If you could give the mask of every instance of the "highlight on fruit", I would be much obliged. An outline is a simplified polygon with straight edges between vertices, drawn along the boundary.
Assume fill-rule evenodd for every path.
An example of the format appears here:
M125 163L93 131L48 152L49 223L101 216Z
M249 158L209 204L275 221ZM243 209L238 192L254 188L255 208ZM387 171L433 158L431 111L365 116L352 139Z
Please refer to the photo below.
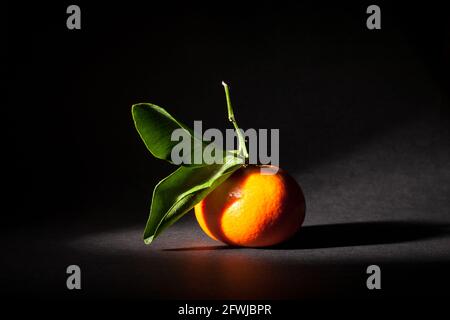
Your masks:
M162 180L155 186L152 197L150 212L143 236L145 244L149 244L164 231L193 208L199 225L210 238L235 246L258 247L272 246L286 241L300 229L305 217L305 199L301 188L292 176L278 167L278 129L272 137L270 158L260 138L258 145L264 150L256 154L255 141L252 130L244 131L238 127L231 102L228 84L222 82L225 92L229 121L235 126L233 131L238 141L237 149L225 149L218 141L224 141L219 131L205 131L204 135L178 121L164 109L151 103L140 103L132 106L132 115L136 129L147 148L153 156L179 166L174 172ZM245 137L249 140L250 154L247 150ZM259 157L266 161L255 161Z

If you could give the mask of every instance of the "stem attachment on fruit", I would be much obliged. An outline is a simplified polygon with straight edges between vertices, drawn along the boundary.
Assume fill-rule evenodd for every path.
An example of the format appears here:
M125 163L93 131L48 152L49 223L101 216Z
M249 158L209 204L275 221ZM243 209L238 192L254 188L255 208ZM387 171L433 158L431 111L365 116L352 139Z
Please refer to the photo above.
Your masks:
M239 147L238 151L240 156L241 155L245 158L243 159L248 159L249 156L247 150L244 137L241 130L238 126L234 116L233 108L232 108L228 85L223 81L222 80L222 85L224 86L227 104L228 112L228 117L229 121L233 123L234 128L235 128L238 139Z

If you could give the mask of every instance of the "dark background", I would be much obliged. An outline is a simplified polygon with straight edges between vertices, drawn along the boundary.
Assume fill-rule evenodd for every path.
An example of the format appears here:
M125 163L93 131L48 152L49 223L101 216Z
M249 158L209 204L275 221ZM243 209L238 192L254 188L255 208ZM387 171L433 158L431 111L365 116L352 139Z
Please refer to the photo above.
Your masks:
M82 30L66 29L67 4L8 4L7 37L8 102L3 108L5 155L3 186L7 191L2 217L3 241L7 248L2 293L10 296L32 294L41 297L65 297L232 298L289 298L367 296L365 266L376 263L385 267L387 288L378 296L426 295L441 294L450 277L444 271L450 260L448 252L450 175L449 134L449 24L445 9L435 4L381 3L382 30L367 30L365 9L372 3L275 5L268 3L246 4L230 2L205 5L190 3L81 3ZM152 247L144 247L139 238L147 218L153 186L174 168L150 156L134 129L129 108L136 102L151 102L161 106L186 123L202 119L205 127L228 128L222 80L229 82L237 120L243 128L280 128L280 165L295 176L305 191L308 209L303 235L287 247L270 250L224 249L201 234L190 215ZM65 290L65 266L79 263L86 274L86 287L81 294Z

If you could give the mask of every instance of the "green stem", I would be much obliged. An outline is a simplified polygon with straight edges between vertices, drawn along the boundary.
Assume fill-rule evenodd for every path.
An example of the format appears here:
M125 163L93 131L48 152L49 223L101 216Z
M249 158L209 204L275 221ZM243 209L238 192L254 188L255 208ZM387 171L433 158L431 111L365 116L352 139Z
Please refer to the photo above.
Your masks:
M239 145L239 154L243 156L247 160L249 156L247 150L244 137L243 136L241 131L238 126L234 116L233 108L232 108L228 85L224 82L222 80L222 85L224 86L227 104L228 112L228 117L229 121L233 123L235 129L237 134Z

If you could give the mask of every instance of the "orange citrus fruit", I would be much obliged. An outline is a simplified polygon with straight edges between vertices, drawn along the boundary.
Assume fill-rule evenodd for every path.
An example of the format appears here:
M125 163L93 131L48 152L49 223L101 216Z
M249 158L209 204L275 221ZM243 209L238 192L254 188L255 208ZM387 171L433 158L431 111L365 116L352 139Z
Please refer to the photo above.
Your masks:
M205 233L211 238L231 245L253 247L263 247L278 244L288 239L298 231L304 220L305 214L305 201L303 193L297 182L286 172L277 168L278 172L272 175L262 174L260 169L265 166L247 166L238 170L195 206L195 213L197 221Z

